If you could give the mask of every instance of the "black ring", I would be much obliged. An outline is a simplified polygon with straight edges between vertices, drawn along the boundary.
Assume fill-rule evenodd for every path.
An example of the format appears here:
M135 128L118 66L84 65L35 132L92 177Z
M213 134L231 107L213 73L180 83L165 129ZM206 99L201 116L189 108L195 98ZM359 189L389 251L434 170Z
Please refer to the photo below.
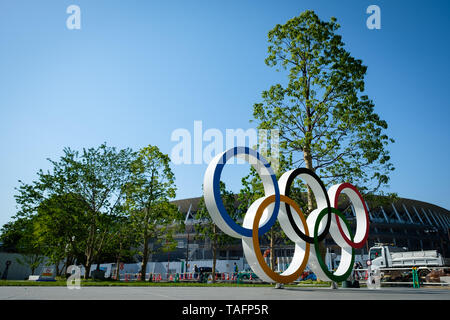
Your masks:
M280 190L282 194L283 194L289 197L290 193L290 188L294 180L298 175L303 174L307 174L313 177L319 184L325 196L326 201L328 210L327 221L324 231L320 234L317 238L319 242L323 240L328 234L331 223L331 218L332 214L330 202L326 189L323 183L319 177L311 170L306 168L297 168L290 174L286 183L286 190ZM314 237L310 237L305 235L298 227L293 218L290 207L287 203L285 203L286 211L289 221L297 235L303 240L311 244L314 244Z

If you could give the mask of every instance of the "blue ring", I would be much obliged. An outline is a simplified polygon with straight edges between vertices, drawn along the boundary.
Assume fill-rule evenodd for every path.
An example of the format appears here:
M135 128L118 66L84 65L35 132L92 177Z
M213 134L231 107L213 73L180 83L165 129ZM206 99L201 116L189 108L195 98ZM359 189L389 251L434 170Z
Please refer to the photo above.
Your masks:
M214 171L213 180L213 190L215 203L222 217L231 229L242 236L248 237L252 237L252 229L245 228L237 224L229 215L224 207L220 192L220 177L223 169L227 161L231 158L239 154L246 154L254 156L256 152L256 158L269 170L274 187L275 195L275 201L274 210L269 220L262 226L258 230L258 234L261 235L265 234L275 223L277 219L280 205L280 193L278 183L275 175L269 164L264 157L263 157L256 151L247 147L235 147L225 152L222 158L219 162Z

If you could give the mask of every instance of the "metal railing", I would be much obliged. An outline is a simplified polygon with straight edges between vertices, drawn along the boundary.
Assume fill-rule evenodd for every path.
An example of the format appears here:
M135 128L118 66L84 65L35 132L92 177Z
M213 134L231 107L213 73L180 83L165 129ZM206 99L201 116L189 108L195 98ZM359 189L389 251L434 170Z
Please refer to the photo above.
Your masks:
M448 281L431 282L422 280L423 276L420 275L421 271L445 270L450 271L450 267L411 267L409 268L379 268L381 276L380 285L411 285L414 287L420 287L420 285L427 285L450 286L450 276ZM188 272L184 273L146 273L146 281L157 282L212 282L212 272ZM215 282L224 283L228 282L241 283L249 282L254 283L259 283L264 282L252 272L240 272L236 273L230 272L215 273ZM359 269L354 269L352 273L352 279L359 281L367 281L369 276L369 268L361 268ZM140 273L125 273L120 275L120 281L140 281L141 277ZM387 281L390 271L397 271L402 273L396 276L405 279L404 281ZM294 282L301 283L302 276ZM371 269L372 273L375 270Z

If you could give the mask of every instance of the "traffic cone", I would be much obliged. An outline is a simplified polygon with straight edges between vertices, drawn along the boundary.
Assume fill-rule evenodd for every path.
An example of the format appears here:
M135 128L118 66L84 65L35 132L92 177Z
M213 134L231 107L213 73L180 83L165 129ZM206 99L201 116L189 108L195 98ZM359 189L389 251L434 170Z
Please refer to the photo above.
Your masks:
M173 276L171 273L169 280L171 283L173 280Z
M229 281L230 279L229 273L227 273L227 279L225 280Z

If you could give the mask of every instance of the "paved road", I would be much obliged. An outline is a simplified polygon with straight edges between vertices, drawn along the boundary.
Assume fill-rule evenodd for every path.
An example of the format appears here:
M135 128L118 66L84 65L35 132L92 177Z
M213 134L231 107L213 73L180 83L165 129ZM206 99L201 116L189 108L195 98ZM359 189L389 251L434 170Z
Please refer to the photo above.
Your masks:
M278 289L267 287L258 288L250 287L84 287L70 290L65 287L0 287L0 300L14 300L18 299L25 300L124 300L450 300L450 290L446 288L383 288L376 290L370 290L365 288L357 289L341 289L334 290L327 288L290 288Z

